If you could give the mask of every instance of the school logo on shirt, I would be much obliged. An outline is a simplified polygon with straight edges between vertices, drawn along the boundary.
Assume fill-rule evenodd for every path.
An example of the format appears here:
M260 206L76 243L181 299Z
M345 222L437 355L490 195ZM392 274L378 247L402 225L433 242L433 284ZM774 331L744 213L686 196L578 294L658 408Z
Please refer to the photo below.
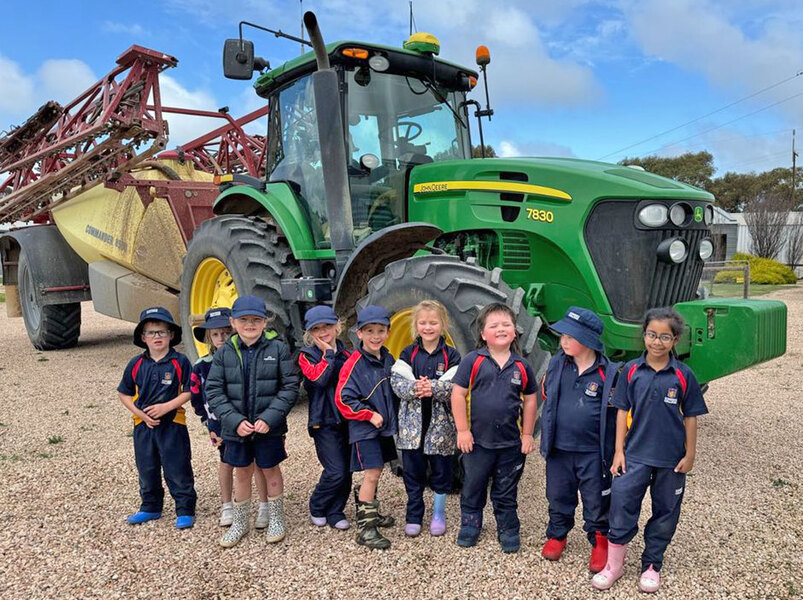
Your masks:
M677 388L669 388L663 401L668 404L676 405L678 400L677 396L677 392L678 392Z
M161 380L161 384L166 385L170 385L172 382L173 377L173 373L170 371L164 372L163 379Z
M522 381L521 376L521 372L517 369L513 371L513 373L511 381L514 385L521 385Z
M445 370L445 364L443 363L438 363L437 367L436 374L439 377L443 375Z
M276 361L276 358L273 356L267 355L269 356L265 356L263 360L266 361Z
M599 386L597 382L590 382L587 386L585 390L585 395L592 397L596 397L598 394Z

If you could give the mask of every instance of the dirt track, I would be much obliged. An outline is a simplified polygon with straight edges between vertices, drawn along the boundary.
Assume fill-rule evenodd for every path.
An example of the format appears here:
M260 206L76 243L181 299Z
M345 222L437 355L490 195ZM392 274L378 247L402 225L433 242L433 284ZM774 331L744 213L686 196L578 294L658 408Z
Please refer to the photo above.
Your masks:
M465 550L455 546L458 498L448 499L449 533L441 538L405 539L400 525L389 532L394 546L384 554L357 548L352 534L309 525L306 502L320 472L311 440L306 433L306 405L298 406L290 416L289 459L284 464L289 535L283 543L270 545L256 532L228 552L219 548L216 454L195 416L189 420L198 495L198 522L194 529L178 533L173 526L172 502L168 499L163 519L138 527L127 526L124 518L139 506L132 445L130 416L116 398L115 389L126 361L136 352L129 339L134 326L97 315L85 303L81 345L72 351L39 353L30 346L21 319L8 320L0 307L0 525L0 598L176 598L537 598L642 597L636 589L640 536L632 543L628 570L612 593L591 593L587 568L588 546L581 530L571 532L565 558L551 565L539 557L547 515L542 462L536 455L529 458L519 491L524 545L519 555L503 556L496 541L492 515L486 511L486 530L477 549ZM803 356L803 288L774 294L789 305L789 350L785 357L716 382L706 396L711 415L701 418L697 461L689 482L678 532L667 553L661 598L782 598L803 596L803 410L801 403ZM384 508L403 522L405 500L402 481L385 472L380 490Z

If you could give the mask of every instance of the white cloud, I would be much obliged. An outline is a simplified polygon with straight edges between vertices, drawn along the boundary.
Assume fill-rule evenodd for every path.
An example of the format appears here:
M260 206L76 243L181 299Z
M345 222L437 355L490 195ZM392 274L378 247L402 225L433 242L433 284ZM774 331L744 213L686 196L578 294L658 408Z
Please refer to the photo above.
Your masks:
M498 156L505 158L508 157L514 157L521 156L522 154L513 142L504 140L499 143L499 147Z
M536 140L535 141L523 140L514 141L508 140L501 140L498 145L498 156L502 157L537 156L570 157L576 156L568 146L546 141Z
M122 34L134 37L146 37L148 34L142 26L136 23L122 23L114 21L107 21L102 22L102 31L113 34Z
M159 76L162 106L209 111L217 111L219 106L214 96L209 92L201 89L191 90L183 86L171 76L164 74ZM169 136L168 149L183 144L220 126L225 123L224 119L193 116L170 113L164 113L169 125Z
M56 59L45 61L37 73L37 79L40 90L47 98L54 98L63 104L76 97L96 82L97 78L85 62L75 59Z
M17 63L0 55L0 79L3 83L3 89L0 95L0 114L7 113L18 113L28 110L34 99L34 83L32 79L24 74ZM0 123L0 128L5 127L6 123Z

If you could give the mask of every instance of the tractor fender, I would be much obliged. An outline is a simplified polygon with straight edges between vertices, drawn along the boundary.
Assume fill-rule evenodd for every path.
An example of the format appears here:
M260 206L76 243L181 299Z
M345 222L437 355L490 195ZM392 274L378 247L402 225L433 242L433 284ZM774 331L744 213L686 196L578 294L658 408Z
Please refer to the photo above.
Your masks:
M38 294L37 302L41 306L79 302L91 299L88 271L88 265L68 244L55 225L37 225L9 231L0 236L0 257L3 269L3 279L6 284L18 285L18 266L21 252L25 253L26 261Z
M296 259L301 260L318 258L314 241L311 234L307 218L290 186L282 183L270 183L268 190L261 190L247 185L238 185L230 187L222 192L214 202L213 210L216 215L231 215L256 216L266 218L279 228L286 238Z
M339 276L334 302L335 312L342 317L348 326L356 319L356 301L366 295L368 283L374 276L381 274L389 263L413 256L418 251L426 247L427 243L440 236L443 232L438 226L424 222L411 222L388 227L372 234L363 240L353 252Z

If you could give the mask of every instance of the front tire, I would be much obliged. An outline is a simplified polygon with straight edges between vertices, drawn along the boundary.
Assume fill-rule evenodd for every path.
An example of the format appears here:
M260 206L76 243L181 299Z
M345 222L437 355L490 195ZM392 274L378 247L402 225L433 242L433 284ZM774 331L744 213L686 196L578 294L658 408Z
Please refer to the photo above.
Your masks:
M54 350L70 348L76 346L80 335L81 317L81 306L79 302L62 304L42 305L39 300L39 293L31 271L27 255L24 249L20 252L18 271L19 299L24 323L30 340L34 347L39 350Z
M265 300L268 310L276 316L272 325L292 345L295 333L293 329L288 311L281 297L280 280L299 276L300 269L284 236L262 219L237 215L225 215L204 221L195 232L188 245L182 271L180 304L186 354L193 360L207 352L206 346L195 341L190 331L192 326L202 321L204 312L211 307L230 307L239 295L253 294Z

